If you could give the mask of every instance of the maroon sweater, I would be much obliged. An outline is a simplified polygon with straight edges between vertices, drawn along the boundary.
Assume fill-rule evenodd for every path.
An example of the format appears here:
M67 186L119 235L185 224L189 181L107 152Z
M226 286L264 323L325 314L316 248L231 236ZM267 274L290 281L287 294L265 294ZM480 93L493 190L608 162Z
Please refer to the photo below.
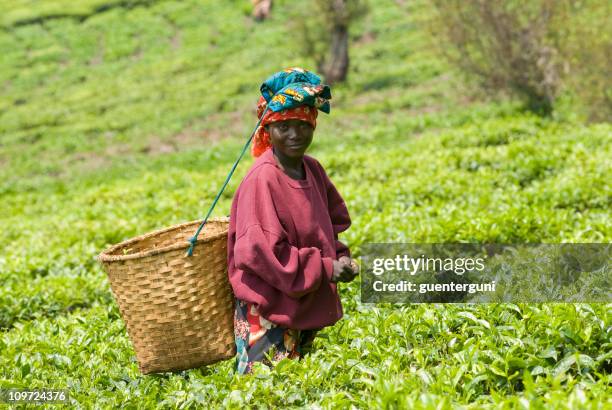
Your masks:
M228 237L228 272L230 283L237 298L256 304L261 315L265 318L284 327L301 330L321 328L336 323L343 315L342 308L336 285L330 281L333 270L333 260L345 255L350 256L350 250L337 239L339 233L347 229L351 223L348 211L342 198L318 161L305 154L303 162L306 174L306 180L291 179L276 163L271 148L256 160L236 191L232 204Z

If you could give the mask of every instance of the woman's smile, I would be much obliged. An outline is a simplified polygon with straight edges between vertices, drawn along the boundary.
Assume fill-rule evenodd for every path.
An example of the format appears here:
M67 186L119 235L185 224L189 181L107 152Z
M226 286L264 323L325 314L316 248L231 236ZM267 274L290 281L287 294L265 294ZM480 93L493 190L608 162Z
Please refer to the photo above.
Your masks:
M305 148L306 144L307 143L301 142L297 143L291 143L287 144L287 147L294 149L300 149Z

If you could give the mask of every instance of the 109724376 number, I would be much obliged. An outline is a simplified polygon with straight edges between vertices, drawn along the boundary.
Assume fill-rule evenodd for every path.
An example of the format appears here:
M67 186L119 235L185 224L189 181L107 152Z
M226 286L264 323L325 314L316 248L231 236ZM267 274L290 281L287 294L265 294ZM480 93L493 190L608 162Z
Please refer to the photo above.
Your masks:
M0 403L6 403L10 404L21 403L67 403L69 399L69 394L67 390L63 389L26 389L11 388L7 389L0 389Z

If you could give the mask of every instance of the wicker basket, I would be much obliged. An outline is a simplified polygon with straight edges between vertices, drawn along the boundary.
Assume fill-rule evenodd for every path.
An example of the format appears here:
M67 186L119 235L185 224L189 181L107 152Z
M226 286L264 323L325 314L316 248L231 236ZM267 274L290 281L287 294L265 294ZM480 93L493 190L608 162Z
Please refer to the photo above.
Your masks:
M187 240L193 235L201 221L189 222L146 234L115 245L100 254L99 259L108 275L111 287L134 348L141 372L145 374L157 372L175 371L198 367L233 357L236 353L233 328L233 294L227 277L227 237L229 218L214 218L207 222L194 249L193 256L186 256Z

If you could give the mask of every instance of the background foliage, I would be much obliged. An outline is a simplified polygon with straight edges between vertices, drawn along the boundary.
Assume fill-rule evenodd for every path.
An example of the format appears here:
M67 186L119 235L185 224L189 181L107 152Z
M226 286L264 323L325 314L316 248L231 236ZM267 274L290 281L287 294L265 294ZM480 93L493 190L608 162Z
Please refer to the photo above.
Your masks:
M612 116L612 81L608 73L610 64L609 57L612 47L612 37L607 29L612 3L599 1L551 0L537 0L525 2L511 0L503 1L470 0L464 1L434 1L436 8L432 21L433 34L442 34L443 42L436 35L434 43L444 51L444 55L461 69L467 78L474 81L489 93L506 93L523 99L530 110L548 115L560 105L558 100L562 96L571 99L577 107L572 109L595 121L610 120Z
M41 3L1 0L0 26L0 227L0 386L69 388L74 408L229 406L407 407L418 408L513 408L518 407L605 408L610 406L610 304L366 305L359 303L359 281L341 287L345 318L323 332L315 343L317 351L300 362L284 362L272 371L261 367L254 377L235 377L232 361L176 374L141 376L105 275L94 258L106 246L151 230L203 216L255 122L254 110L260 82L279 68L296 65L310 67L288 27L291 2L277 2L269 20L255 25L243 1L82 1L51 0ZM454 70L433 52L425 25L434 12L427 1L379 1L353 30L352 67L348 82L333 88L333 113L320 116L311 155L319 159L346 200L354 224L343 238L358 257L361 245L370 241L439 242L609 242L612 236L610 222L611 124L584 124L571 115L548 118L534 117L513 100L493 102L467 97ZM244 159L214 214L227 215L232 195L252 161Z

